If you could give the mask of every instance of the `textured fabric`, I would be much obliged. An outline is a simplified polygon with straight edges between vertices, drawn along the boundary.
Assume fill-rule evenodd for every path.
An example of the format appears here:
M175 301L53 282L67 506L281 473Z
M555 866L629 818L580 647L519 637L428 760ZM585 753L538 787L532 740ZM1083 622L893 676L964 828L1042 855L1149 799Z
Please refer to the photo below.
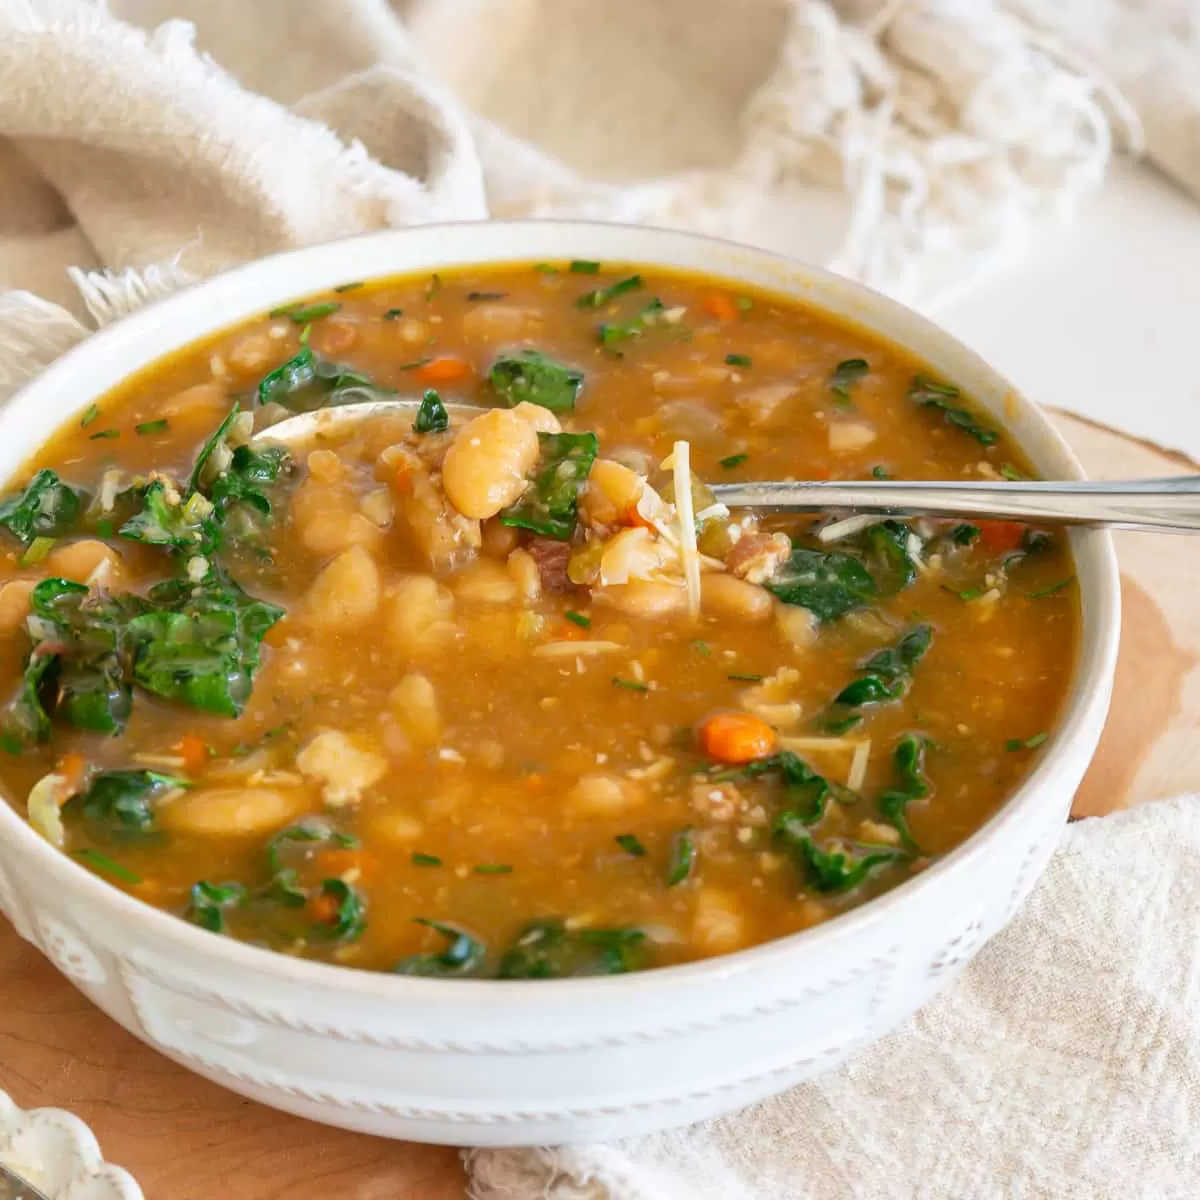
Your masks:
M1070 826L1042 881L1011 925L984 948L952 986L902 1027L830 1075L730 1116L687 1128L609 1145L514 1151L482 1150L469 1155L474 1200L990 1200L1185 1200L1200 1189L1200 875L1200 797L1192 796Z

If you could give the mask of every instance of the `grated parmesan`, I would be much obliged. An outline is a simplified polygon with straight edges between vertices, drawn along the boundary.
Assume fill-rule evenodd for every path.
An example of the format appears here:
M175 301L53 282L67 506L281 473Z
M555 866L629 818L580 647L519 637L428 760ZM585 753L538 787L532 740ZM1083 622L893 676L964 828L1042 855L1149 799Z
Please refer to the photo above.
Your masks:
M846 786L853 791L859 791L863 785L869 760L872 740L868 738L858 743L854 751L847 777Z
M879 516L863 514L852 516L833 522L817 531L817 539L823 543L835 541L850 536L880 521Z
M589 641L573 641L567 640L542 643L531 651L534 656L549 657L568 657L580 655L594 655L625 650L624 646L616 642L599 640Z
M694 619L699 616L701 596L700 564L696 538L694 509L692 499L690 460L690 444L686 441L676 441L673 451L673 478L680 537L680 552L687 591L688 613Z

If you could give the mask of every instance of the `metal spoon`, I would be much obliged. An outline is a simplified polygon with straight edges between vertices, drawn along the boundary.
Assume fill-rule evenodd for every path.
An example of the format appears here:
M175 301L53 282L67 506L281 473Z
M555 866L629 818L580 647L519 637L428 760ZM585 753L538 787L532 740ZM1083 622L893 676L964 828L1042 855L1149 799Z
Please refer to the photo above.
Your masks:
M717 499L731 508L749 508L779 512L821 512L843 510L879 515L983 518L1059 524L1098 525L1134 530L1188 533L1200 533L1200 475L1110 482L990 481L973 482L884 480L840 481L768 481L709 485ZM292 442L317 437L350 421L392 412L415 412L421 402L415 399L389 399L326 408L288 418L255 434L254 442ZM470 405L446 403L448 415L467 419L487 410Z

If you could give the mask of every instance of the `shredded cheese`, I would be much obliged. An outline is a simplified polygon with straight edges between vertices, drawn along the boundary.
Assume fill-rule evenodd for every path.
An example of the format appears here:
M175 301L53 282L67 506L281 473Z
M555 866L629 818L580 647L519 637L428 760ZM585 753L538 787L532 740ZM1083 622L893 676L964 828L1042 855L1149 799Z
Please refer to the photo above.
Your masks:
M817 539L823 543L835 541L852 535L871 525L879 522L881 518L877 516L864 514L852 516L829 524L817 531Z
M807 737L780 737L780 747L797 753L829 751L834 752L854 752L862 743L861 739L813 736Z
M548 657L570 657L578 655L595 655L625 650L624 646L616 642L599 640L587 641L576 641L566 640L543 643L532 650L533 656Z
M701 593L699 552L697 548L690 465L690 444L686 441L676 441L673 450L673 474L676 508L679 526L680 542L679 547L687 590L688 613L694 619L699 616Z
M863 785L870 756L871 744L871 739L868 738L858 743L854 751L847 777L846 786L853 791L859 791Z

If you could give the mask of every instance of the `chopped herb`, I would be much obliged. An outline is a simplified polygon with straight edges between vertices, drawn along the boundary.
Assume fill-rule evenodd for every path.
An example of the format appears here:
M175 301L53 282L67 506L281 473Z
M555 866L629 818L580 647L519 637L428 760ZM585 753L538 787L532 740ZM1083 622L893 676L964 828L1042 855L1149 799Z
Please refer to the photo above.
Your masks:
M908 826L906 818L906 809L909 802L926 797L930 791L930 784L924 772L924 756L929 739L913 734L906 734L897 745L893 756L895 769L900 779L899 785L886 791L879 797L878 804L881 815L899 831L902 844L907 851L914 854L919 852Z
M756 778L765 775L777 775L784 785L786 802L791 817L805 824L815 824L824 816L828 800L832 799L844 804L855 804L859 798L855 792L816 773L806 762L790 751L782 751L776 754L742 766L718 771L707 776L714 781Z
M559 273L560 268L553 264L545 262L534 264L534 270L544 274L554 274Z
M576 301L576 306L580 308L600 308L620 296L630 291L640 289L643 285L642 277L637 273L605 287L592 290L581 295Z
M364 285L364 281L352 281L335 287L331 289L337 293L345 293L360 288Z
M103 538L108 538L114 536L115 532L114 522L110 519L104 518L96 522L96 531L98 535Z
M867 360L860 358L852 358L838 363L830 378L829 385L837 403L847 407L851 402L851 387L870 370Z
M963 546L970 546L980 537L979 527L969 523L962 523L953 527L948 534L950 541L956 545Z
M1071 575L1044 588L1029 593L1031 598L1044 598L1058 593L1066 588L1075 581L1075 576Z
M495 301L505 298L507 292L493 291L472 291L467 293L466 299L471 302L478 302Z
M696 856L695 844L689 828L676 833L672 839L666 873L666 886L671 887L676 886L688 878L695 866Z
M93 422L99 414L99 408L97 404L93 403L88 408L81 419L80 424L81 428L85 428Z
M602 324L598 327L597 334L602 347L619 356L622 352L617 347L621 342L639 337L652 325L656 322L659 315L664 309L664 305L658 298L654 298L636 315L628 321Z
M96 869L109 874L129 884L138 884L142 882L142 877L133 871L98 851L91 849L82 849L73 852L76 857Z
M417 369L433 361L431 355L418 359L396 365L396 370L412 370Z
M570 538L576 526L578 497L598 451L598 440L595 433L580 433L538 434L542 457L541 467L521 498L500 513L500 522L506 525L528 529L540 535L564 541Z
M730 353L725 356L725 363L728 365L748 368L752 366L752 358L747 355L736 353Z
M38 564L45 558L56 543L57 538L40 536L35 538L21 556L18 563L22 566L32 566Z
M871 474L874 479L883 480L887 480L891 477L887 469L882 465L877 465L872 468Z
M731 673L726 677L730 680L734 681L755 682L761 682L764 677L760 674L751 674Z
M382 315L382 319L387 320L394 320L404 315L404 309L399 307L393 307L384 311Z
M1035 734L1025 739L1008 739L1005 743L1005 751L1012 752L1035 749L1043 744L1050 735L1044 731Z
M586 629L590 628L591 624L591 620L588 616L572 610L568 610L563 613L565 618L581 628Z
M1006 480L1013 481L1022 481L1027 478L1011 464L1006 462L1001 465L999 469L1000 473Z
M135 432L139 435L149 435L159 433L165 431L169 428L169 422L167 418L160 418L135 425Z
M411 861L414 866L429 867L439 867L443 865L442 859L436 856L420 852L413 852L411 856Z
M514 407L525 400L557 412L573 410L584 379L583 373L554 360L535 349L526 349L512 355L501 355L492 365L488 373L488 380L494 390L507 406Z
M432 300L442 288L442 281L439 274L433 273L425 290L424 297L427 303Z
M188 906L184 913L185 919L215 933L223 933L225 926L225 910L243 903L246 898L246 891L242 883L228 882L222 885L216 885L203 881L199 881L191 887Z
M154 832L156 825L156 803L165 793L190 786L188 780L149 770L110 770L93 775L86 789L70 799L65 807L68 811L81 814L93 834L112 840L128 840Z
M600 263L595 261L585 260L572 260L569 264L568 270L573 273L590 274L596 274L600 269Z
M424 392L413 426L414 431L418 433L443 432L448 428L449 420L446 410L438 392L432 388Z
M109 428L97 432L89 436L89 440L98 440L115 439L120 437L120 431L114 428Z
M867 603L876 595L877 589L871 574L858 559L848 554L799 548L793 545L791 556L763 586L785 603L806 607L821 621L833 620Z
M695 640L690 643L691 648L704 657L710 657L712 654L712 648L708 643L702 640Z
M612 683L616 686L632 691L644 693L650 690L647 684L639 681L626 679L615 676L612 679Z
M894 594L913 583L918 575L913 546L918 554L922 542L907 523L889 518L868 527L859 534L854 543L859 546L879 592L884 595Z
M341 303L332 301L327 301L308 305L300 304L276 308L269 313L270 318L286 317L296 324L304 325L332 314L341 309Z
M588 928L569 930L562 919L550 918L533 922L525 927L501 958L498 973L499 979L537 979L626 973L644 965L645 933L637 928Z
M985 446L993 444L998 436L995 432L980 425L969 410L951 405L950 401L960 397L959 389L953 385L939 383L920 375L915 375L908 393L908 398L918 404L941 412L947 422L961 429Z
M366 928L366 902L357 890L340 878L330 878L322 881L319 896L333 899L337 905L332 918L327 922L313 926L312 934L320 938L348 942L357 940Z
M440 953L430 953L411 955L401 960L392 969L394 973L412 976L463 976L474 972L484 959L485 949L482 943L460 927L427 918L414 918L415 922L432 929L446 939L447 945Z
M312 328L311 324L305 324L302 328L298 338L299 343L303 347L307 347L309 343Z
M980 598L984 593L984 589L979 586L973 586L956 593L963 602L970 602ZM946 590L953 592L955 589L947 588Z
M853 713L843 717L835 716L827 717L821 724L821 728L827 733L838 735L846 732L860 724L864 719L861 714Z
M513 868L510 864L494 863L477 864L473 869L473 873L484 875L512 874Z
M734 302L737 308L744 312L753 309L753 300L747 296L739 295L734 298Z
M923 623L906 633L895 646L882 649L871 656L859 667L859 677L842 689L835 698L834 705L846 708L858 708L867 704L884 702L900 698L910 687L913 668L928 650L932 641L932 627Z
M632 856L637 857L645 857L647 852L644 846L636 836L632 834L622 834L616 835L615 840L622 849Z
M727 456L719 460L719 465L723 468L728 469L732 469L738 466L747 460L749 455L743 452Z
M63 483L54 471L44 468L35 474L24 490L0 502L0 524L27 547L38 537L58 537L71 532L84 506L85 494Z

